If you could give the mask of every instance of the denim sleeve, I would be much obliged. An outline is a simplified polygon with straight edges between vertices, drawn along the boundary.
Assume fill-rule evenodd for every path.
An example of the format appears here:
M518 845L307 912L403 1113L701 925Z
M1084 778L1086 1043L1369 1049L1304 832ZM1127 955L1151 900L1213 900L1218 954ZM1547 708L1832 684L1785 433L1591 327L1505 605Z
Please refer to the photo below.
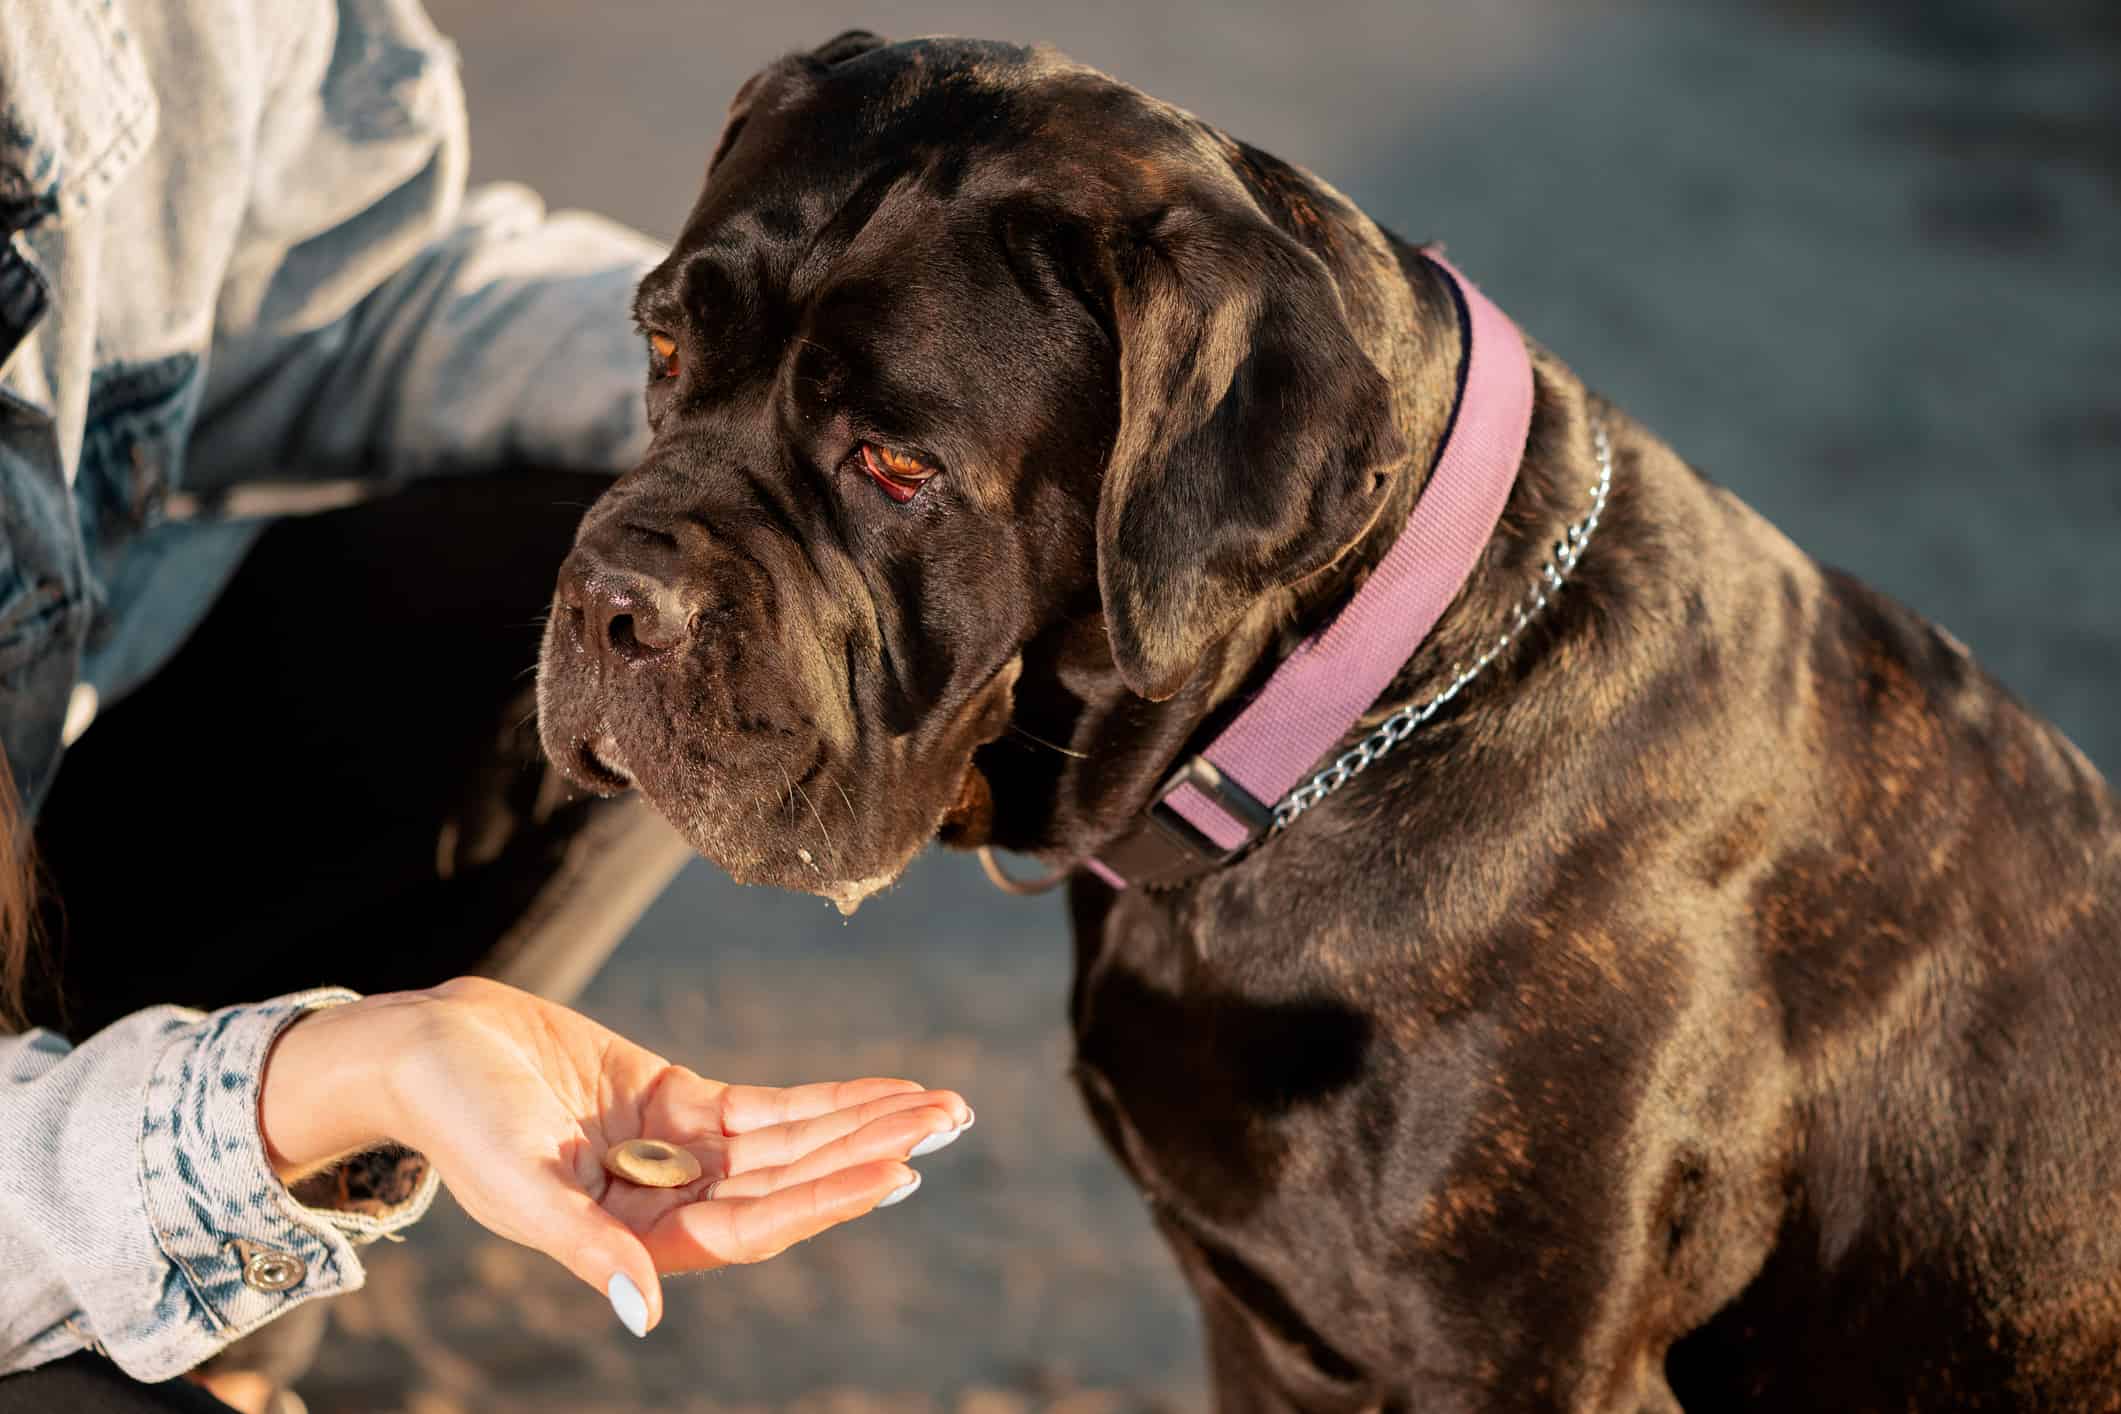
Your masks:
M437 1181L417 1157L398 1149L391 1156L405 1181L398 1192L336 1210L306 1206L276 1178L266 1157L257 1119L262 1065L275 1036L302 1013L354 997L334 988L205 1014L167 1006L134 1013L75 1048L46 1030L0 1040L0 1245L0 1374L35 1366L83 1348L98 1348L136 1380L159 1381L178 1374L303 1301L359 1288L365 1276L353 1248L416 1221L432 1199Z
M630 313L634 286L664 253L644 236L582 212L550 215L526 188L503 184L472 193L451 228L339 318L320 329L278 338L264 332L216 344L205 409L188 452L189 478L198 487L231 486L247 481L505 472L511 465L620 473L636 461L648 441L644 399L648 355Z

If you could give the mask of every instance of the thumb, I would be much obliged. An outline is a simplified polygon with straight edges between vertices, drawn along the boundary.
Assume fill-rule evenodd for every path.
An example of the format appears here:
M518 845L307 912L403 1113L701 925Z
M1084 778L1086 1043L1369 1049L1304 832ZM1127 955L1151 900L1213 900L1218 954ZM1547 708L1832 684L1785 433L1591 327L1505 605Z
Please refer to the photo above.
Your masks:
M634 1233L581 1190L556 1183L541 1206L543 1210L533 1229L538 1235L534 1245L609 1299L617 1318L638 1338L660 1323L663 1305L658 1273L644 1245Z

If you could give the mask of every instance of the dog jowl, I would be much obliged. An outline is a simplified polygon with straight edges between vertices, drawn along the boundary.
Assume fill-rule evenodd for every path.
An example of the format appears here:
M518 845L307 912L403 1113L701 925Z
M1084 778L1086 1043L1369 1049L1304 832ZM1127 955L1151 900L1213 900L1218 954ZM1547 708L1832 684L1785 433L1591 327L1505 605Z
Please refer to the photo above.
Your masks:
M1254 848L1177 887L1120 889L1074 873L1076 1075L1104 1138L1141 1188L1203 1306L1216 1393L1228 1408L1488 1410L2121 1409L2121 811L2091 764L1919 617L1814 562L1535 346L1530 436L1499 524L1459 593L1377 704L1418 703L1496 646L1610 463L1610 501L1565 591L1399 749ZM739 92L680 240L638 291L652 447L591 509L559 577L539 678L545 748L587 790L638 789L730 874L859 904L930 842L999 845L1072 867L1128 833L1162 783L1369 580L1427 490L1460 399L1467 312L1438 266L1310 176L1050 50L851 34L767 68Z

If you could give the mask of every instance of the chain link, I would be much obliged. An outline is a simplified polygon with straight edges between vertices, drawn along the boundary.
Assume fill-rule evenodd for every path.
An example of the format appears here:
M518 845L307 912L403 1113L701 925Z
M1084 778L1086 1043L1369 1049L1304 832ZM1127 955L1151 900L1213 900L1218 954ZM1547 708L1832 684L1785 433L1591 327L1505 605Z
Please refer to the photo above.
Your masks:
M1290 793L1275 807L1273 829L1276 833L1402 743L1487 668L1544 609L1575 568L1598 525L1610 488L1612 476L1611 448L1603 419L1593 410L1590 421L1599 474L1588 515L1568 527L1540 568L1540 580L1533 592L1514 609L1511 625L1466 668L1453 664L1451 680L1436 696L1398 708L1364 739Z

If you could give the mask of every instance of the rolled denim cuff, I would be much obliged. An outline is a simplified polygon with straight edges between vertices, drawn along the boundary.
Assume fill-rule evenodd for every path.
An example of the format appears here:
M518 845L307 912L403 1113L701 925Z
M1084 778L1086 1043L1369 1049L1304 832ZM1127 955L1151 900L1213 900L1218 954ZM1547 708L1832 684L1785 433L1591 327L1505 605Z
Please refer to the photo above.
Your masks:
M139 1151L141 1192L155 1240L170 1264L156 1299L136 1330L105 1334L105 1343L119 1364L138 1379L157 1380L180 1373L301 1302L360 1288L366 1276L353 1247L402 1228L423 1214L437 1186L424 1161L405 1150L377 1151L394 1180L385 1198L348 1209L306 1207L272 1171L258 1124L264 1062L278 1033L308 1011L357 999L344 989L323 989L211 1013L181 1034L159 1056L150 1075Z

